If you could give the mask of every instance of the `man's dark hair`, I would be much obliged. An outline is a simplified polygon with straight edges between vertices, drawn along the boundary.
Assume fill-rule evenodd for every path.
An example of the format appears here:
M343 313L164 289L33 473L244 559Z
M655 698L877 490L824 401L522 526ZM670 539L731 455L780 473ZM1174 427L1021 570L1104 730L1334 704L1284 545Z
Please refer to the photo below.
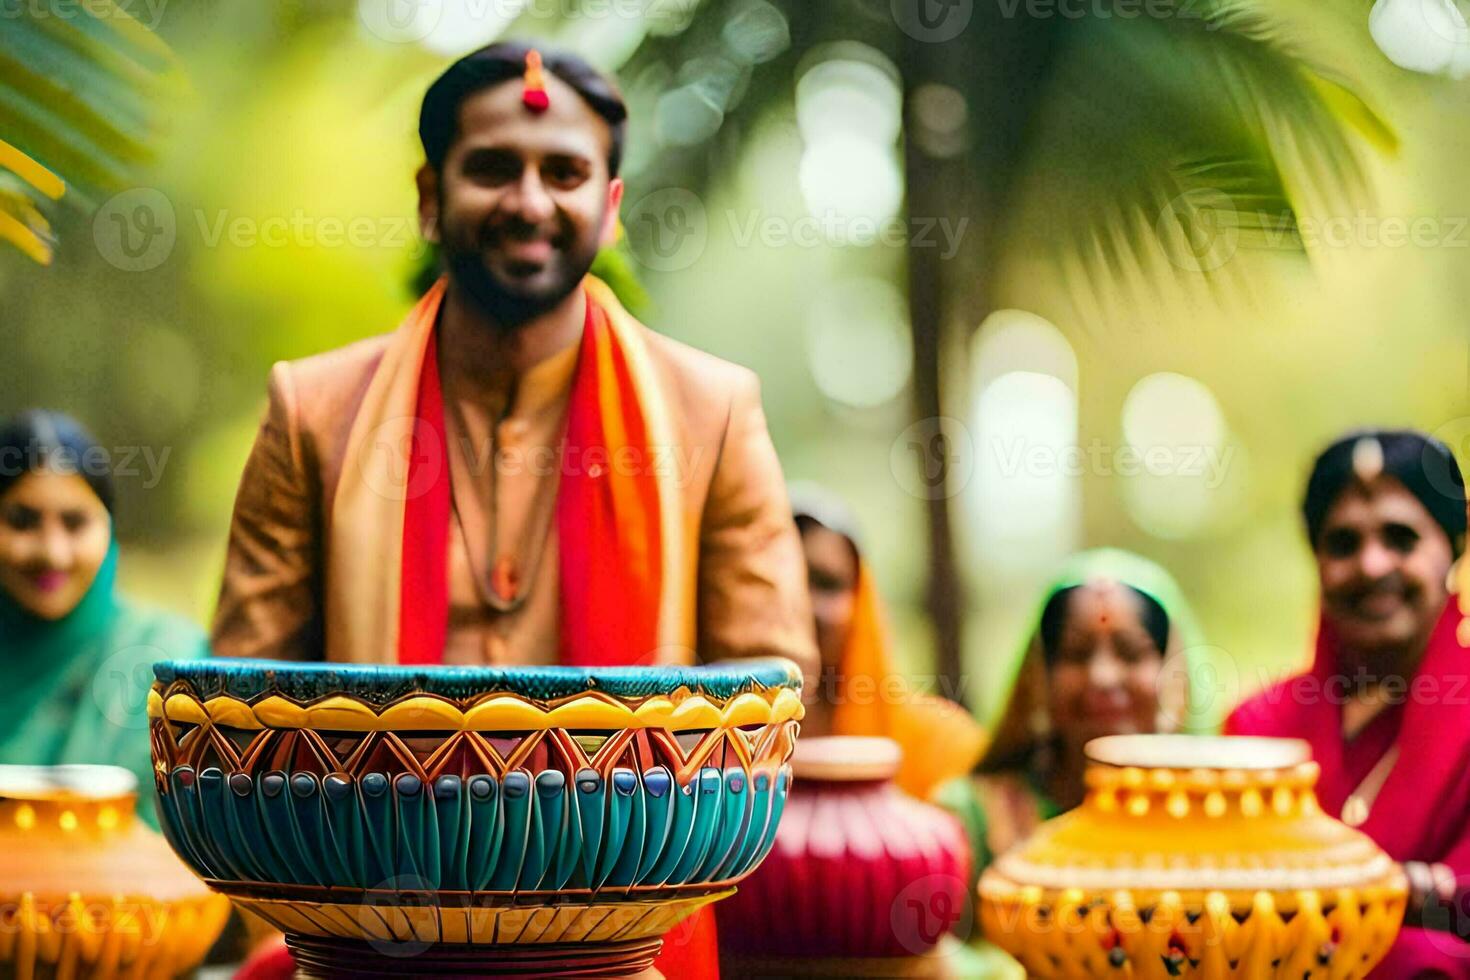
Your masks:
M429 165L437 172L441 171L451 145L458 134L460 108L467 98L487 88L524 77L527 53L534 47L521 42L500 42L477 50L457 61L430 86L423 100L419 125L419 134ZM545 70L570 86L608 124L611 136L608 164L609 176L616 176L620 165L626 125L627 110L621 94L610 80L577 55L538 46Z
M1366 429L1349 433L1332 444L1316 459L1306 490L1302 511L1310 544L1317 547L1327 514L1344 491L1362 477L1356 457L1360 444L1376 443L1374 474L1395 478L1420 502L1448 536L1456 557L1463 553L1467 523L1467 503L1464 477L1451 450L1439 440L1418 431Z

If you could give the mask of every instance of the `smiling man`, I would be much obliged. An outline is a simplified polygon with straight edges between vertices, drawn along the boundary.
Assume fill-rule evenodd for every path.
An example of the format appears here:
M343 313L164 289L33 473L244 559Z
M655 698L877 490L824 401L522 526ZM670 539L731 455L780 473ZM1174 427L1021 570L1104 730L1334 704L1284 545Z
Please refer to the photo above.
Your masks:
M416 175L423 235L441 247L445 272L396 331L273 369L268 410L240 485L212 642L219 655L355 662L534 664L686 664L696 660L782 654L810 671L816 663L801 552L752 373L657 335L629 317L606 286L588 274L598 249L614 241L623 185L617 175L625 129L625 105L612 83L575 57L503 42L454 63L427 91L419 121L426 162Z
M1237 708L1226 724L1227 733L1302 738L1310 742L1322 772L1317 792L1324 809L1374 838L1405 869L1413 889L1408 915L1411 922L1432 918L1436 907L1453 900L1470 872L1470 654L1461 606L1448 595L1452 563L1463 553L1467 523L1464 479L1451 452L1436 440L1413 431L1367 431L1341 438L1319 457L1310 478L1303 510L1320 577L1322 611L1312 671L1273 686ZM1374 977L1470 977L1470 946L1450 934L1407 927Z

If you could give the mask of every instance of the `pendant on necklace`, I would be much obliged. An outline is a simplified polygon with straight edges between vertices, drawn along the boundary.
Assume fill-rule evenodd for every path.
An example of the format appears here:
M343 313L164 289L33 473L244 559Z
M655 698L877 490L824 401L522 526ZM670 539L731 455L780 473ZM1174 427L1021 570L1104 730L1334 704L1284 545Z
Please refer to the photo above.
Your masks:
M501 555L496 561L493 568L491 586L498 598L505 602L510 602L515 598L519 590L519 575L514 559L508 555Z

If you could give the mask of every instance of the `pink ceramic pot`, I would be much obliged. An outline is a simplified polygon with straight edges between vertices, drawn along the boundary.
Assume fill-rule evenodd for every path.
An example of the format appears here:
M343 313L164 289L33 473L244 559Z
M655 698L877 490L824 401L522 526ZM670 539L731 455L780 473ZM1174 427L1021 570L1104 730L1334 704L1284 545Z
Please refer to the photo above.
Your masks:
M773 849L764 864L718 910L720 939L727 966L734 975L863 975L862 961L882 961L889 975L909 975L930 953L953 924L968 920L969 853L960 824L943 810L906 795L891 783L900 758L898 745L888 739L833 736L800 740L792 761L795 780Z

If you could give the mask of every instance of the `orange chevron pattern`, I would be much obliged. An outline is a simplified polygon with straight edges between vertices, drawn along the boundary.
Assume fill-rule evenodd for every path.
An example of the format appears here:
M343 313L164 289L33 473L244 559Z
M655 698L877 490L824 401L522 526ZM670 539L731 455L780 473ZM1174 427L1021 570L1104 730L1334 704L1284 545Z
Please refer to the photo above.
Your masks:
M308 729L238 729L207 722L195 725L156 717L151 723L156 778L162 791L166 775L180 765L200 771L215 766L226 772L276 770L317 774L410 773L429 783L441 775L493 775L498 778L515 769L559 770L570 776L588 767L607 777L617 766L642 771L659 764L667 767L682 786L704 767L728 768L736 765L748 773L777 772L792 750L799 727L795 721L674 733L655 728L602 731L537 730L522 732L460 732L420 737L408 732L325 732ZM190 689L182 691L197 699Z

